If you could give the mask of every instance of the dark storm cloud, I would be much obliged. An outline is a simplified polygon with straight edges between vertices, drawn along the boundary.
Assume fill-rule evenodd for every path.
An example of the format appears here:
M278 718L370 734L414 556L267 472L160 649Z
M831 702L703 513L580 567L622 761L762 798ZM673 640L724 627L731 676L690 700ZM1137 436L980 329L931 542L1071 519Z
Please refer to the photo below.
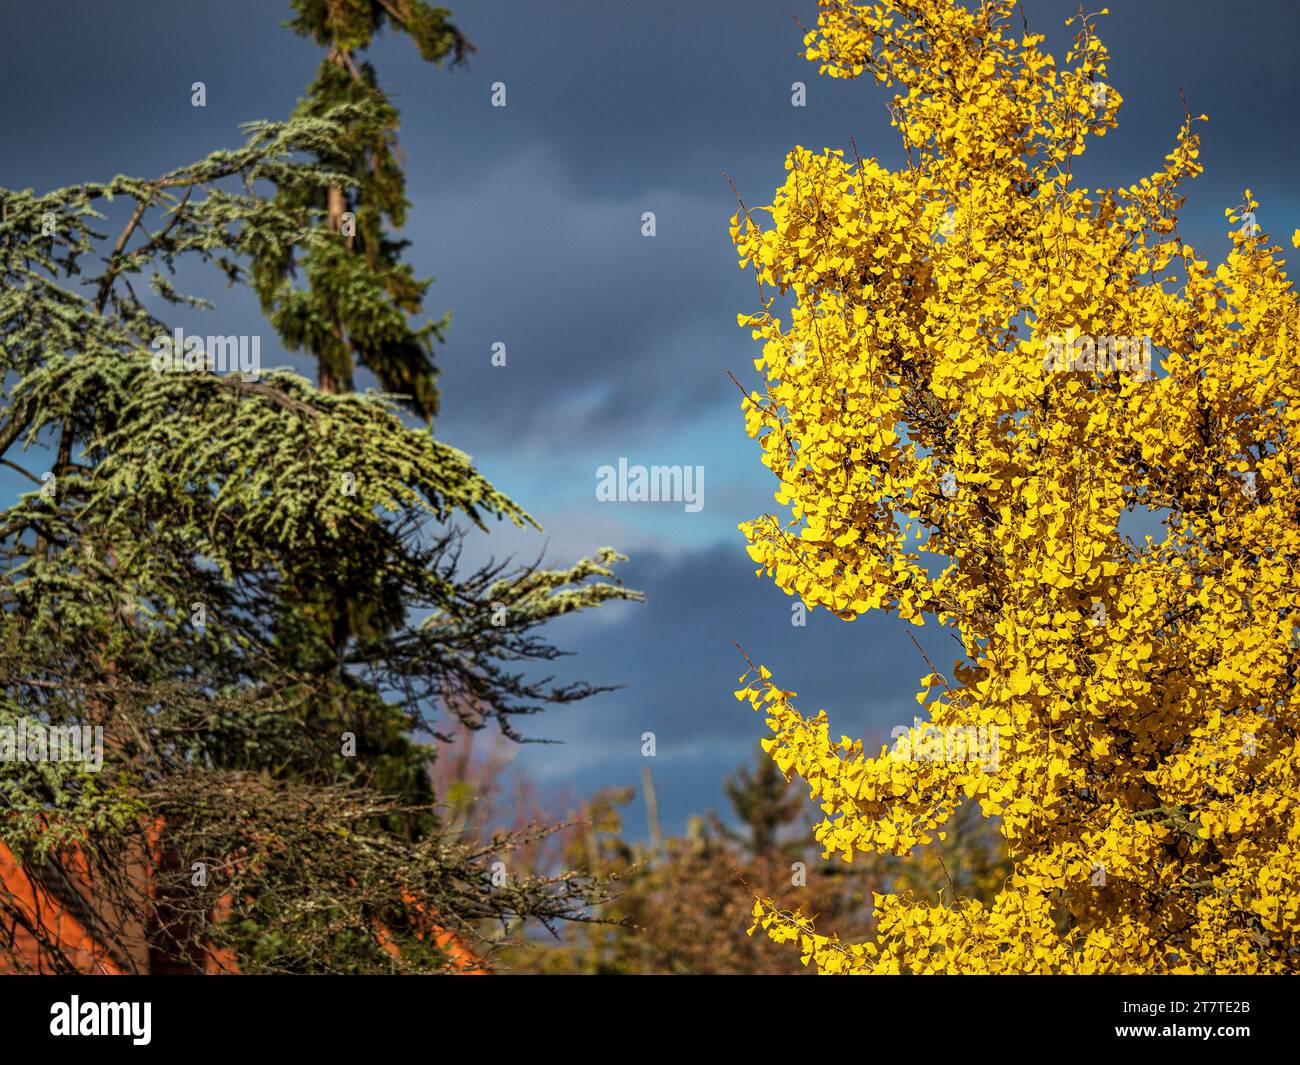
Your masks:
M731 695L746 665L732 642L739 643L755 662L768 665L778 683L801 694L795 703L810 716L825 707L835 733L881 739L896 725L911 723L918 677L928 670L902 624L871 615L847 624L818 609L807 614L805 627L792 625L794 600L754 574L754 565L737 545L725 544L668 558L654 551L639 552L626 569L627 584L647 591L647 602L562 621L550 629L557 644L576 653L572 669L594 682L627 684L625 689L528 721L528 736L563 741L563 746L526 748L518 762L547 785L568 784L585 793L597 787L639 786L641 767L648 761L657 777L681 782L657 790L667 824L679 830L688 814L724 804L721 776L751 759L756 740L768 734L762 717ZM938 627L912 628L937 666L946 670L959 647ZM658 754L647 761L641 754L642 734L654 732Z
M420 217L409 227L414 247L433 248L436 298L453 309L454 323L444 364L448 425L472 419L475 448L525 437L553 447L586 447L595 438L615 439L629 425L700 417L736 391L723 370L749 360L749 340L735 328L733 274L740 274L726 244L726 215L717 205L673 191L585 195L552 150L537 147L504 160L479 184L430 197L444 205L436 217ZM489 353L497 340L507 344L507 367L493 367ZM657 237L640 235L644 211L656 213ZM504 416L486 424L473 413L495 409ZM516 395L527 401L501 409Z

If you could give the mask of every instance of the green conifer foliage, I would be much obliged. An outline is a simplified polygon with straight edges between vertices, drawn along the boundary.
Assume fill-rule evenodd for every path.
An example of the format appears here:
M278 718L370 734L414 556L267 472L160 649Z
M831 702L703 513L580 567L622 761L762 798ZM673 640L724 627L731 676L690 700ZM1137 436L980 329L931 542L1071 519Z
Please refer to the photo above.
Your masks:
M559 683L530 667L560 654L536 629L558 615L638 595L618 583L613 549L558 570L493 563L467 573L459 561L464 529L533 520L478 473L466 456L402 414L431 415L436 398L428 349L436 327L407 325L423 294L384 233L385 219L399 225L406 205L389 137L397 119L367 73L328 60L307 102L286 122L248 124L244 144L152 178L121 177L44 192L0 190L0 460L33 484L0 518L0 727L26 721L103 727L105 760L97 773L81 762L0 762L0 838L38 879L84 918L125 969L142 969L136 934L172 963L200 967L215 947L234 951L241 972L441 971L450 961L430 930L434 924L480 951L487 923L582 918L601 891L589 876L514 876L492 883L492 862L509 863L520 836L472 844L444 833L432 808L426 768L447 715L519 738L517 718L603 690L587 683ZM323 388L291 372L158 371L153 357L176 309L210 306L174 287L177 265L204 262L233 284L255 286L281 336L318 356ZM427 60L459 56L469 47L438 10L396 0L376 4L296 2L294 25L346 56L363 48L384 21L412 35ZM388 393L350 392L351 356L373 369ZM338 193L359 218L351 248L329 216ZM84 859L95 887L88 898L68 869ZM0 923L11 932L21 913L0 893ZM306 288L289 287L293 263L305 264ZM56 961L61 942L29 927Z
M388 227L401 227L406 219L405 177L395 152L399 113L379 87L374 66L360 58L383 27L411 36L425 61L458 64L475 48L449 21L450 13L415 0L336 0L292 0L295 16L287 25L327 50L317 75L294 117L315 118L349 107L336 140L314 151L315 165L347 176L323 187L290 186L279 189L276 204L296 217L321 209L337 239L309 247L267 247L257 256L254 277L263 307L288 348L312 353L318 361L320 386L327 391L350 390L355 362L370 368L386 391L403 396L402 402L420 416L432 419L439 405L432 345L442 339L450 317L413 326L409 317L420 313L429 281L417 279L399 257L407 242L392 238Z

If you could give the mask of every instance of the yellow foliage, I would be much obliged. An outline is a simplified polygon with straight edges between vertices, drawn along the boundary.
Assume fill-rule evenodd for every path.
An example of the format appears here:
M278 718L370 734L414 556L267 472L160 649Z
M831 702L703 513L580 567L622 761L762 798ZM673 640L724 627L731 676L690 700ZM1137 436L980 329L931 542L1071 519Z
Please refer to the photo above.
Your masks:
M800 775L826 813L815 834L828 855L905 852L930 842L966 800L1000 821L1015 871L991 902L877 896L875 939L854 945L816 931L809 917L760 899L754 923L823 972L1258 973L1300 968L1300 761L1296 708L1300 468L1291 425L1300 418L1300 311L1278 247L1256 223L1253 194L1227 212L1234 249L1214 269L1177 235L1183 183L1200 173L1194 118L1186 117L1159 171L1125 188L1083 189L1072 178L1070 161L1115 124L1122 96L1106 82L1107 52L1086 16L1062 68L1021 25L1013 0L988 0L973 11L945 0L861 4L824 0L806 54L831 78L871 77L896 91L890 111L908 157L906 168L795 147L771 204L732 217L740 264L756 270L763 308L739 320L763 346L756 364L766 382L745 399L746 431L760 442L787 518L768 515L742 524L753 560L787 592L848 620L871 609L954 628L966 652L949 677L925 676L918 698L939 728L997 730L998 764L868 753L846 737L832 741L825 712L805 718L765 671L746 673L737 696L765 715L772 737L764 746L784 773ZM1135 542L1119 527L1124 515L1142 515L1163 534Z

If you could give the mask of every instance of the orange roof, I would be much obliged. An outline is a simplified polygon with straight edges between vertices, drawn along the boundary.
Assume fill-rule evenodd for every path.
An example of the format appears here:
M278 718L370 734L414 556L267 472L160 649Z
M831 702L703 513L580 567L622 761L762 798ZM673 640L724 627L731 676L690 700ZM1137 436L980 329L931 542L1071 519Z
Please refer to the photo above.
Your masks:
M13 928L13 949L8 954L0 953L0 973L24 972L51 973L63 972L69 962L78 973L120 975L124 972L113 960L108 950L86 929L85 925L27 871L4 843L0 841L0 910Z
M90 874L79 854L73 853L69 871L78 883L66 885L61 897L51 891L0 841L0 919L13 930L13 942L9 952L0 951L0 974L21 972L66 973L70 965L74 972L90 975L122 975L126 970L108 946L93 934L73 910L82 910L93 920L93 910L82 895L82 890L93 895ZM427 919L425 909L409 892L403 892L438 947L446 953L456 975L489 975L484 961L464 945L458 936ZM205 974L238 974L237 956L230 949L208 946L200 960ZM387 929L380 923L374 929L381 947L393 957L401 953ZM147 835L154 858L160 858L159 826L155 824ZM217 903L218 912L229 909L230 898L224 895ZM145 960L144 968L158 968ZM427 931L419 931L416 936L423 938Z

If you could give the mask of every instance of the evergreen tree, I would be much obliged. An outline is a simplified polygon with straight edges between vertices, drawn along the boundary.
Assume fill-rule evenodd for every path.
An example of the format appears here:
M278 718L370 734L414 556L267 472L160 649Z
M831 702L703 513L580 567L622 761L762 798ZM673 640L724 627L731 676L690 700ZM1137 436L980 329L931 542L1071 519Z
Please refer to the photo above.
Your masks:
M780 772L769 758L758 758L753 769L743 765L724 781L724 789L736 816L747 829L746 846L754 854L767 854L776 847L780 828L797 823L806 805L804 797Z
M295 119L338 114L339 136L311 153L317 167L347 176L318 188L296 184L278 189L276 205L298 218L323 209L329 229L342 237L313 247L265 246L256 255L254 283L268 316L287 347L312 353L318 362L320 388L332 392L351 389L355 362L373 371L385 391L400 394L410 410L430 420L439 407L432 344L442 338L450 317L413 326L409 316L420 313L429 281L417 279L399 257L407 242L393 239L387 228L403 226L409 204L405 196L405 176L395 153L399 114L378 84L374 66L358 59L385 25L412 38L425 61L457 64L476 49L449 20L449 13L416 0L326 2L322 0L292 0L295 16L287 25L327 50L315 80L294 114ZM300 269L305 284L293 283Z
M520 738L514 719L602 689L538 676L532 665L560 654L536 632L547 619L614 599L639 598L614 579L612 549L558 571L493 563L467 574L459 564L464 524L534 523L453 448L402 420L402 407L427 418L437 402L429 347L438 327L409 325L423 293L382 228L406 208L389 138L396 121L367 67L355 72L349 59L384 21L413 35L427 59L461 55L469 47L440 10L398 1L376 4L295 3L294 29L315 33L332 52L311 96L286 123L250 123L244 144L152 178L120 177L45 192L0 190L0 359L5 381L0 457L35 486L0 514L0 724L99 725L105 732L102 770L74 761L0 762L0 837L34 878L84 919L119 968L209 967L216 956L246 972L446 971L488 920L581 919L600 892L589 876L523 876L509 866L518 834L472 845L448 835L431 814L426 768L446 714ZM320 388L289 371L247 378L195 360L179 373L159 369L177 310L211 306L173 287L174 267L188 260L210 264L230 282L255 286L280 336L320 360ZM77 966L59 939L0 894L5 928L25 927L55 968ZM350 392L352 357L375 372L386 394ZM330 222L342 203L359 216L355 239ZM98 228L123 203L125 226L113 235ZM307 288L290 287L295 262L305 264ZM493 883L492 863L505 862L506 883Z

